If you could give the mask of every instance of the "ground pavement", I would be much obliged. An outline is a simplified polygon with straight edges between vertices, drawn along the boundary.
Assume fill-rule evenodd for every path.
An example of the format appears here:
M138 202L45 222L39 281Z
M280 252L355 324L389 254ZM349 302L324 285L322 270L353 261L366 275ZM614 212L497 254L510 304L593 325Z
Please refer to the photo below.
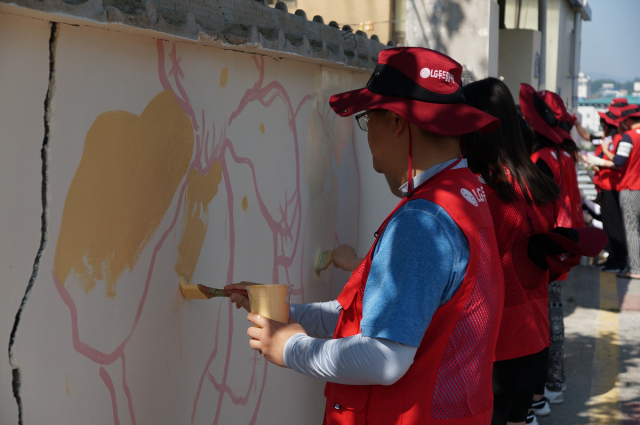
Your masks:
M551 406L552 412L549 416L538 418L541 425L605 424L610 425L640 425L640 280L619 279L613 274L603 273L591 266L580 266L575 268L563 284L562 295L565 320L565 362L568 387L563 404Z

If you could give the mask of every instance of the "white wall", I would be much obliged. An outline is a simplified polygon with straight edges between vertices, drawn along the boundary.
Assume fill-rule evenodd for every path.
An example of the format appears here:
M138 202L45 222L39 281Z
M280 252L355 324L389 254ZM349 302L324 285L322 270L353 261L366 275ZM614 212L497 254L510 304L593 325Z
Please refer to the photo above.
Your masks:
M504 78L504 82L510 90L516 103L519 103L518 97L521 83L528 83L537 89L539 79L535 75L535 63L536 53L540 54L541 38L541 33L538 31L528 30L502 29L500 38L499 59L499 74Z
M228 300L186 301L178 290L179 274L192 274L192 282L218 287L235 281L290 282L296 287L293 302L329 300L339 293L349 274L332 268L315 277L313 266L317 253L344 243L353 244L363 256L379 224L396 203L383 177L373 172L365 136L351 120L337 117L326 104L330 94L364 85L369 75L363 72L231 51L189 43L165 41L103 29L57 24L47 160L47 244L39 260L37 277L19 324L14 360L22 375L20 390L25 424L173 423L178 424L285 424L320 423L324 410L323 383L265 363L248 345L246 313L232 308ZM3 271L0 333L4 344L30 277L40 238L41 147L44 133L44 100L47 90L49 22L0 14L0 101L1 145L10 147L2 157L0 196L0 262ZM11 393L10 369L5 358L0 365L0 423L17 423L17 409Z
M30 281L41 238L41 217L42 209L41 188L42 184L40 151L43 145L44 133L44 102L49 82L49 43L50 27L49 22L12 16L0 13L0 271L0 341L3 348L0 357L0 423L18 423L18 411L12 390L12 368L6 351L9 346L10 335L26 289ZM21 329L17 337L25 335Z
M463 65L477 79L483 79L494 73L497 65L497 56L490 53L491 46L497 44L498 18L493 14L497 12L495 0L475 0L471 2L430 0L407 0L407 15L406 42L408 46L416 46L425 47L437 50L448 55Z

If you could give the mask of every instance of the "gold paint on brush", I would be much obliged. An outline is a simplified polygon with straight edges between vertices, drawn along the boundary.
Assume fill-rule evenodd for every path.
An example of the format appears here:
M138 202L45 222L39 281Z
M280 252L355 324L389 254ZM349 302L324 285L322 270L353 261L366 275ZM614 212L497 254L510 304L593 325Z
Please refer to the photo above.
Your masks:
M164 91L153 98L139 116L121 110L103 113L96 118L86 135L82 157L67 193L54 260L54 273L62 285L73 270L81 288L88 294L99 281L104 281L106 297L116 297L116 283L126 268L133 271L140 256L160 225L188 168L192 156L194 135L191 120L182 110L171 91Z
M186 276L182 275L180 279L179 283L181 291L185 297L185 298L190 299L209 299L201 292L196 284L191 284Z

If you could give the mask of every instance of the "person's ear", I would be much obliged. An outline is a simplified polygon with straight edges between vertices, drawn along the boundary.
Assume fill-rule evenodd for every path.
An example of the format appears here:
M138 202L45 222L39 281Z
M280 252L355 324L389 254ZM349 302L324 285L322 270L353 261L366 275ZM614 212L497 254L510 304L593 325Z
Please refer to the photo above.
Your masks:
M393 134L394 138L400 138L401 135L407 127L408 127L409 123L406 119L393 112L392 111L393 117Z

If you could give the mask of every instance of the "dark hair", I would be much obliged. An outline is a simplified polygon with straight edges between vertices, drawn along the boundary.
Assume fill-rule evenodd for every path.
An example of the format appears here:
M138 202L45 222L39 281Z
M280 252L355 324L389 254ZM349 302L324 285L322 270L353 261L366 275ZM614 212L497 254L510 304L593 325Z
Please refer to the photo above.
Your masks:
M463 90L467 104L500 119L500 127L495 132L488 134L471 133L465 136L468 165L472 172L480 174L490 187L495 190L503 202L512 202L517 200L517 195L513 185L516 181L528 203L546 204L559 199L560 189L553 180L542 173L531 160L521 132L521 126L512 95L506 85L496 78L488 78L464 86ZM510 180L505 167L513 179L513 184Z
M561 150L565 151L570 154L575 161L577 161L577 155L580 150L576 144L573 140L564 139L561 144L557 144L545 136L538 132L534 132L534 139L532 153L540 150L547 147L551 148L558 152Z

